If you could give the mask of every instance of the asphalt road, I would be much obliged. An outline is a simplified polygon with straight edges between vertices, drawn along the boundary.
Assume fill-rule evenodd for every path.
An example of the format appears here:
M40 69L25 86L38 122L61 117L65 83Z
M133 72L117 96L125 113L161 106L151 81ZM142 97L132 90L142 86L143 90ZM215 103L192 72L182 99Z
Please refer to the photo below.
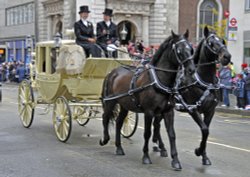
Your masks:
M122 139L126 156L116 156L114 142L114 128L110 129L112 141L104 147L99 146L99 141L102 136L102 128L101 119L95 119L90 121L86 127L80 127L74 121L71 137L67 143L62 143L57 140L53 128L51 114L43 115L43 107L38 105L35 111L35 117L31 128L27 129L22 126L18 116L17 107L17 85L4 85L2 89L3 91L3 100L0 104L0 177L106 177L192 177L246 177L250 176L250 118L242 118L235 115L228 115L216 114L211 125L207 151L209 157L212 162L212 166L203 166L201 163L201 158L194 155L193 151L199 145L200 135L200 131L198 127L188 115L181 113L176 113L176 118L175 125L177 137L177 145L179 156L183 169L179 172L175 171L171 168L171 157L163 158L157 153L150 151L152 165L143 165L141 161L142 156L143 134L143 118L140 117L138 129L135 134L131 139ZM162 133L167 149L169 149L169 143L164 129L162 127Z

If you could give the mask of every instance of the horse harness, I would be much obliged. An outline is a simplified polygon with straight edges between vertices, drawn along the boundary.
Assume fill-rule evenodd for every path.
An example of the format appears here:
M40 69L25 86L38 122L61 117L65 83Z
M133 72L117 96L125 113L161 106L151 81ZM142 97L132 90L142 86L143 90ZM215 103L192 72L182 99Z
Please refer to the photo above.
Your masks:
M176 92L175 97L177 101L181 103L183 107L182 108L179 104L176 108L178 109L176 110L192 112L202 106L203 103L206 98L210 95L211 91L218 90L220 89L220 82L219 78L216 77L216 83L212 84L213 83L208 83L202 80L197 72L195 72L194 77L195 81L188 85L181 87L177 84L176 88ZM185 89L192 87L193 86L197 86L200 88L205 90L199 99L195 104L191 105L192 104L187 104L183 97L182 96L179 91ZM214 101L216 101L217 102L216 98Z
M177 50L176 45L183 42L187 41L183 39L179 41L172 45L172 49L180 66L177 70L167 69L157 67L150 64L147 64L143 66L139 67L132 71L130 66L122 65L122 67L131 71L134 72L133 76L130 83L130 88L128 92L127 93L123 93L116 95L112 95L101 98L104 102L107 101L118 99L127 96L131 96L132 100L140 110L141 106L138 99L135 94L140 92L144 90L149 87L154 86L156 87L156 89L163 93L168 93L166 94L174 95L176 92L175 88L173 88L163 85L158 78L156 71L160 71L174 73L178 73L182 68L184 64L190 60L192 60L192 56L191 56L187 58L183 61L180 60ZM136 84L137 80L141 75L144 71L149 71L151 82L148 84L144 85L140 87L136 87Z
M132 99L135 103L138 108L142 107L141 106L139 103L138 99L135 94L136 93L138 93L144 90L149 87L154 86L158 89L162 91L163 93L172 94L172 96L175 92L174 89L167 86L164 86L159 80L156 73L156 70L167 72L172 72L176 73L180 70L175 70L165 69L159 68L149 64L142 67L138 67L134 72L133 70L134 73L130 83L130 88L128 92L119 94L120 95L113 95L103 98L102 97L103 101L108 101L118 99L127 96L132 96ZM138 78L140 77L142 73L146 72L147 71L148 71L150 75L151 82L147 84L140 87L136 87L136 83ZM125 69L129 69L129 67L123 66Z
M177 82L176 91L176 95L175 96L176 100L180 102L183 106L185 108L183 108L180 106L176 108L179 110L191 112L192 112L196 109L197 109L202 105L204 101L210 94L212 90L219 90L220 88L220 81L218 77L216 77L216 83L208 83L202 80L197 72L195 72L194 77L195 81L192 83L186 86L180 87L179 86L180 83ZM186 89L192 86L197 86L206 90L203 93L203 94L197 102L196 100L196 104L192 105L187 104L185 100L184 100L182 96L179 92L179 90ZM226 46L219 46L221 47L217 50L211 47L211 45L208 41L208 39L216 35L212 34L205 40L205 47L212 53L218 56L218 52L224 48ZM220 62L217 60L214 61L205 63L203 63L197 64L196 67L199 66L206 66L216 64ZM179 78L177 78L177 81L183 76L181 74ZM218 102L217 101L216 98L214 101Z

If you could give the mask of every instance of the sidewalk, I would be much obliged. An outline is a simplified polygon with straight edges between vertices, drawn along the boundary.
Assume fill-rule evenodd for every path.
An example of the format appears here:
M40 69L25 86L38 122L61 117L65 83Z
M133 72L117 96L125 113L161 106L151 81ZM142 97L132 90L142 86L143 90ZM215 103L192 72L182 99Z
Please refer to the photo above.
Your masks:
M223 104L223 103L219 103L217 107L216 108L216 112L219 112L229 114L236 114L243 117L249 117L250 119L250 110L243 110L235 109L236 103L236 97L234 95L230 94L229 96L230 100L230 107L221 107L221 104Z

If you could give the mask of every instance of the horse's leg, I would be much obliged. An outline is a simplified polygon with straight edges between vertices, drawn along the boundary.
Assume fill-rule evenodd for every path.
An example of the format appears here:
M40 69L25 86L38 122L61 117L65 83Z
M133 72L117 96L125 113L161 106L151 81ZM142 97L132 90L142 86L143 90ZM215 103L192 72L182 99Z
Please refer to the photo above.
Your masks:
M153 123L154 127L153 125L153 143L154 143L153 147L153 151L156 152L160 152L161 156L162 157L166 157L168 156L167 151L161 137L160 130L160 125L161 127L160 123L162 119L162 115L158 115L160 116L156 116ZM157 144L158 142L159 144L159 145Z
M125 155L124 151L121 145L121 130L123 123L123 122L126 117L128 113L128 110L126 110L122 107L121 106L120 112L116 120L116 138L115 142L117 150L116 148L116 154L119 155Z
M114 116L113 111L116 104L116 102L112 101L107 101L103 106L103 114L102 116L103 120L102 118L103 128L103 139L100 140L99 144L102 146L107 144L110 139L108 128L109 124L110 118L113 118Z
M207 138L208 138L209 132L208 126L206 124L202 119L201 114L197 111L195 110L191 113L190 114L194 120L199 126L201 130L202 135L202 139L200 143L200 147L195 149L195 153L197 156L201 156L206 157L205 151ZM202 160L203 164L206 165L211 165L211 163L209 159L207 158L204 160Z
M145 118L144 123L144 139L145 143L144 141L143 154L144 152L142 162L144 164L152 164L152 162L149 156L148 151L148 147L149 141L151 134L151 128L153 116L153 113L145 113L144 120Z
M167 130L168 135L170 144L170 148L172 160L172 164L171 162L172 167L176 170L181 170L182 168L178 158L177 148L176 147L176 137L174 127L174 111L173 109L168 112L164 113L164 120L165 126Z
M209 127L212 119L214 115L215 110L214 112L214 110L209 112L204 113L204 122L207 126L209 131ZM204 152L203 150L202 157L202 161L203 165L211 165L211 161L210 160L207 156L206 150L207 140L205 142Z

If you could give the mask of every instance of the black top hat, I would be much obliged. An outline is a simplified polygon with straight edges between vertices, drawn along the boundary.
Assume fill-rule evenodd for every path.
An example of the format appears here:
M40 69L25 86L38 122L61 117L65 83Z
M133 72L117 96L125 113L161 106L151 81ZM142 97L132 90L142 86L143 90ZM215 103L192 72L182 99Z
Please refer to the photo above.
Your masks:
M86 13L90 13L88 6L80 6L80 9L79 14L85 12Z
M108 8L105 8L104 12L103 13L103 14L108 16L112 16L113 10Z

